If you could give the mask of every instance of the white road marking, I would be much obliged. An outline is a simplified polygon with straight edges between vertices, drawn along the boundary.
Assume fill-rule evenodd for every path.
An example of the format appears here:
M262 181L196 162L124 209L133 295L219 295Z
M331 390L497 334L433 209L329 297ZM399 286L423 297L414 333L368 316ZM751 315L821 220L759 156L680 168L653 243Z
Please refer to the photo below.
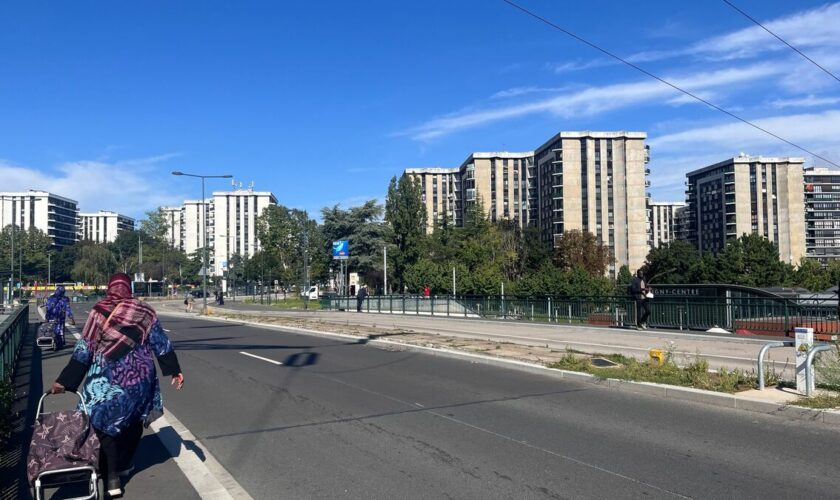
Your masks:
M419 403L415 402L414 404L419 407L423 408L425 406Z
M167 414L154 421L150 426L198 494L203 499L237 499L248 500L252 498L220 463L172 413L167 411ZM175 432L160 432L167 427Z
M163 331L168 333L172 331L169 329L163 328Z
M277 365L281 365L284 363L267 358L241 351L239 353L243 355L244 355L264 361Z

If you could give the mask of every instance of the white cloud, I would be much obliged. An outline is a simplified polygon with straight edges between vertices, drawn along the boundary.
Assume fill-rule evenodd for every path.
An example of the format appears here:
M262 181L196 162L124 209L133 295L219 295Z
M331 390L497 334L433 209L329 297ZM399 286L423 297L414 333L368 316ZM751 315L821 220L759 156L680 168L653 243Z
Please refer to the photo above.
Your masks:
M396 135L408 136L417 141L426 141L464 129L498 121L538 113L549 113L566 118L589 116L624 107L681 97L677 91L657 81L646 80L630 83L616 84L598 87L589 87L581 90L530 102L475 111L471 109L453 113L434 119ZM739 84L774 75L787 71L783 66L767 64L757 64L738 68L733 68L666 78L679 86L696 93L702 93L712 88L723 87L730 89Z
M571 61L563 63L550 63L546 64L546 68L557 74L579 71L595 68L614 65L619 63L618 61L611 59L592 59L587 61Z
M805 157L807 165L830 165L743 123L731 122L691 128L672 133L649 137L648 143L651 147L651 192L654 199L682 199L686 173L736 156L742 152L753 155ZM820 113L801 114L769 117L752 121L761 126L805 148L836 163L840 163L840 111L833 110Z
M86 212L110 210L136 217L142 216L144 212L163 205L178 204L184 199L183 192L193 190L174 182L168 170L160 169L160 164L181 155L174 153L145 158L124 160L115 162L80 160L62 163L55 168L55 173L48 173L41 169L16 165L0 160L0 178L4 179L3 190L11 191L43 190L78 201L80 210Z
M801 50L811 47L840 47L840 3L834 3L762 23L771 31ZM690 48L687 52L725 60L751 57L769 51L786 51L791 50L760 27L751 24L750 27L727 34L702 41Z
M777 109L781 109L791 107L814 107L831 105L840 103L840 97L819 97L812 94L802 98L784 99L778 99L771 102L771 106Z
M805 153L745 124L738 122L730 122L717 125L691 129L650 138L649 143L654 151L678 152L702 150L730 151L734 155L748 147L750 154L783 154L793 156L805 156ZM840 151L840 111L830 110L822 113L802 114L768 117L751 121L757 125L819 154L819 149Z
M491 99L502 99L537 93L549 93L566 91L570 88L569 86L557 87L548 87L526 86L521 87L515 87L497 92L491 96Z
M705 39L682 49L645 51L630 55L626 59L632 62L649 62L684 56L694 56L710 60L724 61L754 57L763 53L789 51L790 49L760 27L749 22L749 27L722 35ZM817 54L807 52L805 49L823 49L831 47L840 48L840 3L834 3L768 21L761 21L763 25L825 66L834 64L820 59Z

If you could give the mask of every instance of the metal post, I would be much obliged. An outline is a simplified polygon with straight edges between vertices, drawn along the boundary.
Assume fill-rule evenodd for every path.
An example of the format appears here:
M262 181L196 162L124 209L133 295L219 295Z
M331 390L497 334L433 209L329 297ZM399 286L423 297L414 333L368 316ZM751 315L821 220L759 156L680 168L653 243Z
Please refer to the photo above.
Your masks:
M806 379L806 396L810 397L815 388L815 377L813 371L813 364L816 354L819 352L827 351L831 349L831 345L826 343L823 344L815 345L808 351L805 369Z
M457 294L456 293L456 274L455 267L453 267L452 272L452 294L454 298Z
M387 275L388 277L387 268L387 246L383 246L383 274L384 280L383 289L383 293L388 294L388 280Z
M204 266L203 275L203 314L207 315L207 284L208 262L207 245L208 247L207 222L207 209L205 197L205 178L201 177L202 193L202 204L203 220L202 225L204 236L203 243L203 268Z
M772 341L774 342L769 342L763 346L759 352L757 359L757 374L759 381L759 390L764 390L765 386L764 379L764 358L768 350L772 348L790 346L794 345L794 341Z

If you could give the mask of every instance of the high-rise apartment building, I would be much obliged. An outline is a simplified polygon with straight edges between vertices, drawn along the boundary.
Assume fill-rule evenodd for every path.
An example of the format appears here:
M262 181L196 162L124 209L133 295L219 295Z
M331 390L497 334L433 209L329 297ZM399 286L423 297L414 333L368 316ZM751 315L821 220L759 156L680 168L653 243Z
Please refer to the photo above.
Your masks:
M166 240L172 247L183 251L184 240L185 238L183 233L184 229L183 219L184 215L183 207L162 207L161 209L164 215L167 226Z
M717 253L723 249L728 241L750 233L759 234L778 244L780 260L796 265L805 254L805 231L802 158L768 157L742 155L687 173L687 237L700 251Z
M805 239L807 257L817 259L824 263L830 260L840 258L840 170L830 170L826 168L806 168L804 172L804 194L806 234Z
M459 168L412 168L405 171L421 188L421 199L424 204L426 213L426 229L427 233L433 232L436 223L440 223L444 217L451 223L457 225L461 224L462 200L460 189L460 183L462 174Z
M677 239L681 231L680 218L680 209L685 208L685 203L681 202L649 202L648 207L649 231L649 244L650 248L658 248L662 243L666 244Z
M207 233L206 238L208 248L213 244L214 230L214 207L211 198L204 202L201 200L185 200L182 208L183 212L182 219L183 228L181 232L183 240L181 244L184 252L188 255L192 254L205 247L205 228ZM205 216L208 222L205 225Z
M535 182L534 188L537 209L529 218L539 228L544 240L554 242L566 231L579 230L593 233L601 243L609 248L614 260L609 269L609 274L614 276L619 266L628 265L632 273L643 265L648 252L646 201L648 148L645 144L646 134L642 132L560 132L534 151L534 174L529 182Z
M133 218L110 211L100 211L97 213L79 213L79 240L88 240L99 243L106 243L115 241L117 237L121 232L134 230L135 226L135 221Z
M43 191L31 190L27 192L0 192L0 228L13 224L17 227L27 230L31 227L38 228L50 237L54 247L59 248L76 243L78 236L78 203L74 200Z
M213 267L215 274L221 276L227 269L231 257L237 255L243 258L248 258L258 251L260 247L257 235L257 218L268 206L277 204L277 200L271 192L257 192L250 189L240 189L232 191L214 192L212 201L213 229L212 237L214 254Z
M278 199L270 192L259 192L242 188L231 191L214 192L203 204L201 200L186 200L181 207L167 207L163 208L169 228L167 238L174 248L180 249L189 255L203 248L206 228L209 264L209 275L221 276L226 271L231 258L236 255L247 259L260 249L257 234L257 217L270 205L276 205ZM204 223L205 209L207 222L206 227Z
M462 172L461 183L463 191L464 210L480 200L490 221L510 220L522 227L528 226L527 194L527 168L533 168L534 152L474 152L461 164L460 171Z
M574 229L591 232L611 251L615 261L609 268L612 275L620 265L628 265L633 271L644 263L648 250L646 199L648 150L644 143L647 134L639 132L560 132L535 151L514 153L508 152L479 152L471 154L458 168L409 169L405 171L421 183L427 212L428 230L444 215L459 225L463 224L465 211L480 198L489 220L513 220L522 227L531 226L539 228L544 241L552 243L565 231Z
M426 207L427 221L427 232L432 232L435 225L444 217L456 225L462 225L465 212L470 206L480 200L487 216L491 221L510 220L522 227L528 225L528 216L526 172L528 168L533 167L533 152L475 152L468 156L458 168L413 168L405 171L421 185L421 196Z

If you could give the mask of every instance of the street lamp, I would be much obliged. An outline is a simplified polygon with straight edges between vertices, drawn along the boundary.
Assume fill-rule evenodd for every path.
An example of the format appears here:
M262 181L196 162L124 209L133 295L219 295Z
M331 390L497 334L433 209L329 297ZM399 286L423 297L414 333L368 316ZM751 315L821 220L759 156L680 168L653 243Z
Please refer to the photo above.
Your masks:
M202 314L207 314L207 294L208 250L207 212L207 207L205 199L205 179L216 178L232 178L232 175L205 175L191 174L173 170L172 175L179 176L187 176L201 179L202 193L203 223L204 240L203 251L203 305Z

